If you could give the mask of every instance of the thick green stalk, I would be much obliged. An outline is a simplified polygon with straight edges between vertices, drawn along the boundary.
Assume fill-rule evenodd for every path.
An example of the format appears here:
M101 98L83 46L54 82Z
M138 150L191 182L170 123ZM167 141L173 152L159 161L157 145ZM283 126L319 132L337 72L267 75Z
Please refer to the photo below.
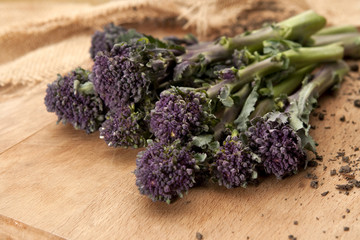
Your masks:
M286 39L296 41L302 43L306 41L309 37L323 28L326 24L326 19L322 16L319 15L312 10L307 11L302 13L291 18L287 19L283 21L278 24L281 28L288 29L289 33L285 35Z
M342 26L335 26L324 28L319 31L315 34L313 35L316 36L331 35L335 34L350 33L357 33L358 31L358 30L355 26L351 25L344 25Z
M350 40L357 37L360 37L360 33L356 32L357 33L345 33L328 35L324 35L314 36L312 37L313 41L314 41L312 45L315 46L320 46L335 43L339 42L340 43L341 43L350 39Z
M272 26L267 27L259 30L254 31L247 35L239 35L232 38L222 38L219 43L229 50L240 49L247 47L251 51L256 51L260 50L263 46L263 41L270 39L275 40L286 39L296 41L301 43L305 41L312 35L324 27L326 23L326 19L313 11L309 10L300 14L278 23Z
M342 59L344 50L342 46L333 44L335 45L322 46L322 47L301 48L293 50L293 49L285 51L265 60L258 62L236 72L236 77L232 79L222 81L208 89L207 93L210 98L215 98L221 91L225 90L231 93L235 92L243 86L256 78L262 78L267 75L288 67L291 66L295 66L299 67L306 65L324 62L330 62Z
M331 63L324 65L322 69L318 72L313 80L309 83L302 87L300 91L290 97L289 96L290 101L296 100L297 104L297 113L299 117L307 116L306 118L308 119L308 115L311 111L308 110L309 106L309 101L312 97L316 99L320 96L327 90L342 81L344 75L348 73L349 69L348 65L344 61L340 60L335 63Z
M177 57L177 65L174 70L174 80L176 81L183 78L187 78L193 76L200 76L205 71L208 64L229 58L235 49L244 49L245 47L251 52L262 50L264 40L277 40L284 39L296 41L303 43L307 41L310 36L325 26L326 22L325 18L317 14L313 11L310 10L300 14L277 24L251 32L239 35L232 38L223 37L218 41L199 44L188 47L185 54Z
M305 76L311 72L313 70L314 70L317 65L318 64L313 64L306 66L298 70L291 75L285 80L273 87L273 97L274 99L279 97L283 94L289 95L293 93L296 89L300 87Z
M282 95L289 95L293 93L294 91L300 87L306 75L308 74L315 69L316 65L317 64L313 64L302 68L298 70L292 74L285 80L273 87L273 97L270 97L263 99L259 102L257 104L254 111L253 111L250 116L250 120L256 117L261 117L267 113L275 109L276 108L275 99L281 96Z
M284 53L279 53L277 57L280 59L285 56L289 61L289 64L294 65L306 65L315 63L326 62L331 62L336 61L343 58L344 51L343 47L338 44L334 44L330 45L317 47L305 47L293 50L293 49L283 52Z
M235 79L224 80L213 86L208 89L207 93L210 98L216 98L220 92L223 87L228 87L230 92L233 92L235 88L239 89L242 86L252 81L256 77L262 77L270 73L280 70L284 64L282 61L273 61L271 57L267 59L248 66L243 69L237 71Z
M328 35L320 36L314 36L313 38L314 42L313 45L316 46L320 46L326 44L332 43L336 43L341 44L344 48L344 56L347 58L352 58L356 59L360 58L360 33L345 33L341 34Z
M344 40L343 42L344 52L344 56L348 58L359 59L360 57L360 35L359 37L355 37L351 39Z
M274 110L275 108L276 110L276 104L273 98L264 98L266 99L262 99L259 103L258 102L254 110L250 115L249 119L253 119L257 117L261 117L265 115L265 114Z

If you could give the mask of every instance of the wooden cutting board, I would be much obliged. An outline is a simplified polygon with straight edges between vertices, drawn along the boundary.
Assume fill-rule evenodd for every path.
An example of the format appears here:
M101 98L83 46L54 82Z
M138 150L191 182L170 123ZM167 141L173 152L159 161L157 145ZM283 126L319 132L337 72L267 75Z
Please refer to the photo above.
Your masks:
M360 109L354 106L354 100L359 99L360 82L358 73L352 73L344 82L337 94L328 94L320 99L320 108L315 111L325 113L324 121L312 116L311 123L317 127L311 132L319 144L318 149L324 160L316 167L301 171L298 175L279 181L274 178L269 178L256 187L229 189L210 184L190 190L188 195L170 205L160 202L153 202L145 196L140 195L136 186L134 174L136 154L139 150L110 148L98 137L98 133L90 135L75 130L70 126L56 125L56 116L47 112L43 103L46 85L42 84L29 88L1 89L2 98L0 107L0 238L31 239L196 239L196 232L202 233L204 239L288 239L289 234L301 239L357 239L360 235L360 225L359 188L354 188L347 195L335 189L336 184L347 183L343 176L330 176L330 170L334 169L338 170L344 164L341 159L335 159L338 151L344 152L353 161L359 162L360 151L354 151L355 147L360 147L359 126ZM317 174L319 185L318 190L310 187L311 180L304 177L308 172ZM325 197L320 194L326 191L330 191ZM339 120L344 114L346 122ZM344 227L349 227L349 231L344 231Z

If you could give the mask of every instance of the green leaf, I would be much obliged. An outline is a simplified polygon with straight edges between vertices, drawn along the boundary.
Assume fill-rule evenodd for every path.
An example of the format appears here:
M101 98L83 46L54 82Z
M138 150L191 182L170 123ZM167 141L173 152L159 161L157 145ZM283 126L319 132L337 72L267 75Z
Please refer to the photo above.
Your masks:
M230 90L228 86L226 84L225 86L221 88L219 96L219 99L226 99L230 94Z
M304 129L304 128L297 131L298 136L300 137L302 146L303 148L308 150L314 153L316 153L316 144L312 137L309 135L307 129Z
M119 43L124 42L129 43L134 40L139 39L144 37L144 35L140 33L133 29L129 29L129 30L119 35L117 39L116 38L116 43Z
M239 131L243 131L246 130L247 126L246 123L250 120L249 118L250 114L254 111L255 107L257 101L259 96L258 91L261 82L260 80L256 80L255 83L255 85L252 90L245 102L241 112L237 119L234 122L234 123Z
M296 131L300 130L300 129L304 128L304 123L297 115L292 113L290 116L289 121L291 128L295 130Z
M218 97L221 103L226 107L232 107L234 105L234 101L230 96L230 90L228 86L226 84L225 86L221 88L220 93Z
M263 43L264 49L263 47L263 52L264 54L275 55L281 52L291 49L295 51L297 51L301 46L300 44L289 40L281 39L283 40L265 40Z
M192 139L192 144L198 147L202 147L210 143L213 139L213 135L211 134L206 134L208 135L204 135L194 136Z
M220 147L220 143L217 141L213 141L209 143L208 146L211 151L216 152L217 152Z
M289 120L287 114L277 111L273 111L275 112L270 112L264 116L264 117L270 121L277 121L277 122L285 124L289 122Z
M194 157L196 161L196 162L201 163L203 163L205 160L207 156L207 154L205 153L196 153L194 156Z
M234 100L229 96L224 99L220 98L220 102L226 107L232 107L234 104Z
M290 40L283 39L281 40L280 40L282 44L282 45L287 47L287 49L291 49L295 51L298 51L300 47L301 49L302 45L296 42L294 42Z
M310 84L304 86L299 95L297 100L294 100L290 102L290 106L289 111L291 114L291 116L295 118L295 116L305 123L308 124L310 114L316 105L317 103L317 95L313 93L313 89L312 83L308 83Z

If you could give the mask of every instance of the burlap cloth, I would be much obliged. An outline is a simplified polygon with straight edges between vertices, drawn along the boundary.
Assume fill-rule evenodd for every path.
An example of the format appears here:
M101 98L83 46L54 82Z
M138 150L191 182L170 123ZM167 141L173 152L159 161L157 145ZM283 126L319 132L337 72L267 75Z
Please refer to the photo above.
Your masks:
M161 29L171 29L167 32L172 33L175 29L192 32L202 39L211 38L219 34L235 34L247 29L251 29L267 21L278 21L310 8L327 17L329 24L349 24L360 25L360 0L318 0L314 1L306 0L280 0L276 1L242 0L203 0L199 1L187 0L159 0L155 1L143 0L119 0L96 5L83 3L43 2L0 2L0 90L15 85L29 85L41 82L52 82L56 77L57 72L63 74L78 66L90 69L92 64L88 51L92 33L97 29L110 22L140 29L148 33Z

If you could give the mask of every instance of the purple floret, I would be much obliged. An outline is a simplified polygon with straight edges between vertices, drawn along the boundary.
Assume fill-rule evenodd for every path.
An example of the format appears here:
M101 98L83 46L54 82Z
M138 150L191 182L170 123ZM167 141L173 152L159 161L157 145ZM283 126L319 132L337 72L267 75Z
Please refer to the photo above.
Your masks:
M170 76L171 69L171 65L175 63L175 56L169 51L165 49L157 49L147 45L143 41L130 44L124 43L114 45L110 53L105 53L101 52L96 56L92 76L95 89L110 109L119 107L121 105L132 103L140 103L146 99L154 97L157 85L161 83L164 79Z
M91 43L90 54L92 59L95 59L96 54L101 51L105 52L109 52L112 48L115 43L117 43L117 39L118 39L120 35L126 33L127 31L126 29L119 26L117 26L112 23L109 24L105 26L103 31L96 31L92 37Z
M209 130L209 125L215 118L211 113L210 102L205 93L188 90L181 90L177 88L173 88L162 92L159 100L156 102L155 107L151 112L150 128L155 137L163 141L171 141L177 139L185 140L192 136L198 135L203 132Z
M238 137L233 137L229 135L225 140L223 144L218 151L215 156L214 171L214 176L218 183L228 188L233 188L241 186L244 187L248 184L247 183L256 178L257 175L254 169L256 164L255 160L249 149L246 149Z
M150 136L147 125L145 126L146 122L143 120L144 116L140 111L135 112L133 106L125 105L120 108L110 111L106 116L106 120L102 125L100 129L100 138L104 139L108 146L115 147L142 147L146 145L146 139Z
M225 80L232 80L236 78L236 71L232 68L225 68L218 72L218 75L220 79Z
M132 98L136 103L142 96L142 94L146 94L148 87L150 83L148 78L140 72L140 66L130 60L130 46L126 44L115 46L109 55L109 53L99 53L95 59L95 63L93 69L93 77L94 87L109 108L116 108L128 102Z
M194 152L189 149L189 148L176 143L169 145L164 144L160 142L156 142L151 145L144 151L139 154L136 161L137 167L135 171L136 179L136 185L138 186L140 193L149 196L154 201L164 201L169 203L178 197L182 197L195 183L195 172L197 168L194 156Z
M76 69L65 76L58 75L58 78L52 83L48 85L45 98L45 104L48 112L54 112L58 117L58 122L68 123L72 124L75 128L85 130L88 134L97 131L99 127L104 120L105 111L104 106L102 101L94 90L92 83L88 80L89 71L79 68Z
M246 133L249 141L249 147L257 154L261 157L265 170L269 174L274 174L277 178L281 178L287 175L290 175L297 172L299 166L304 163L306 159L306 155L301 145L301 139L296 133L288 124L279 122L275 120L274 121L266 120L263 118L259 118L258 121L251 126Z

